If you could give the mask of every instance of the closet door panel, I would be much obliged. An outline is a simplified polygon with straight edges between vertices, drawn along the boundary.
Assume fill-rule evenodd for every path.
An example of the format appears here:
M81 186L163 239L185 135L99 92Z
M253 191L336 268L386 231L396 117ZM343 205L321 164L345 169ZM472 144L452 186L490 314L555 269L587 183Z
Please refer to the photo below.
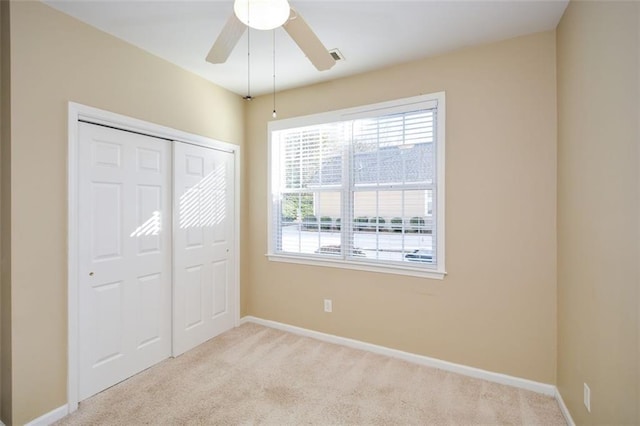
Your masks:
M235 312L232 308L235 295L234 258L234 193L235 189L234 154L227 152L176 142L174 146L174 211L176 215L174 222L174 355L178 355L235 326Z
M79 399L82 400L135 374L170 356L171 346L171 224L171 150L169 141L92 124L79 123L79 267Z

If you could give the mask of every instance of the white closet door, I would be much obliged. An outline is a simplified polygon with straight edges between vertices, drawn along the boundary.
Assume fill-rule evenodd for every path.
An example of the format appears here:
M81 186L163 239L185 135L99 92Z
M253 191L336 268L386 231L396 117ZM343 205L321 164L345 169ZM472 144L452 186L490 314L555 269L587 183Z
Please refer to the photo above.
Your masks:
M187 144L174 142L174 355L178 355L235 326L235 289L234 244L234 154Z
M79 400L84 399L137 373L171 355L171 149L168 141L91 124L79 123L79 302Z

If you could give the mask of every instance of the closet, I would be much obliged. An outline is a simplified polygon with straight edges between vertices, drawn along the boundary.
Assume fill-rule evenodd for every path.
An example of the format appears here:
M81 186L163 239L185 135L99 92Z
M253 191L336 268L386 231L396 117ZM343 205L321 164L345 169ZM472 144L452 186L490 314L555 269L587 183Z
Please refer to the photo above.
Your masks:
M70 322L75 309L78 324L70 324L70 332L77 332L77 343L70 338L70 351L77 350L77 359L70 353L70 368L77 368L77 402L85 399L171 356L177 356L238 324L236 237L236 194L235 151L126 130L80 119L77 125L77 209L76 270L77 286L70 285L70 291L76 291L76 307L70 307Z

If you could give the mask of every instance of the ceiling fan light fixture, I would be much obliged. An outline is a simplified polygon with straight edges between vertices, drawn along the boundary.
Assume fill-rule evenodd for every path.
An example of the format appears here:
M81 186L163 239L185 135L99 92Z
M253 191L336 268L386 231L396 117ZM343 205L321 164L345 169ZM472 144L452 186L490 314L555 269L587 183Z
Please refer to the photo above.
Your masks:
M234 13L241 22L252 28L260 30L270 30L282 26L288 19L290 12L290 7L287 0L235 0L234 5Z

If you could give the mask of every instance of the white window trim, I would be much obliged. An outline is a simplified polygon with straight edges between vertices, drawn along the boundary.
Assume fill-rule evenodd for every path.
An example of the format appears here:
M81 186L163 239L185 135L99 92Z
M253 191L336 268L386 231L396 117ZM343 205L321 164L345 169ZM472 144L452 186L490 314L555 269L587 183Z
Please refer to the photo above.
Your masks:
M446 275L445 260L445 125L446 106L445 101L445 91L431 94L418 96L364 106L310 115L272 121L268 122L267 204L267 225L268 250L266 256L271 261L348 269L372 272L404 275L442 280ZM382 111L386 114L390 114L397 110L406 110L407 106L418 103L424 109L424 104L430 102L437 106L436 123L436 173L437 177L436 188L436 245L437 261L436 268L430 269L410 265L388 264L378 261L372 262L325 258L287 253L276 253L273 240L273 226L272 173L272 132L297 127L302 127L333 122L349 120L370 116L373 111Z

